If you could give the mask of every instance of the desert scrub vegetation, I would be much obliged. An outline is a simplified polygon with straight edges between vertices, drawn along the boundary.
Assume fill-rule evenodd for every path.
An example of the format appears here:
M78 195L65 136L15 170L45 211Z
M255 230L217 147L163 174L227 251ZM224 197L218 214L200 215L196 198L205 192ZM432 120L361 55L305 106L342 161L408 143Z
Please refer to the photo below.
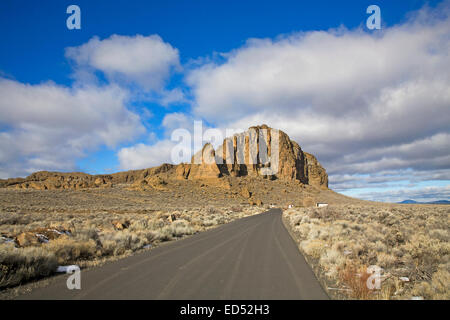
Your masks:
M53 274L59 265L77 264L81 267L95 266L105 259L118 258L131 254L142 249L157 245L162 242L177 239L186 235L190 235L242 217L262 212L261 208L244 206L239 210L234 207L211 208L207 207L185 210L145 212L147 211L112 213L107 211L91 212L72 212L68 211L58 212L0 212L0 290Z
M42 248L36 247L30 247L21 249L15 248L13 244L4 244L0 246L0 288L15 286L23 282L52 274L57 266L57 260L54 254Z
M285 211L283 215L298 242L299 247L322 279L338 285L336 289L343 293L345 298L360 299L450 299L450 227L449 220L450 206L423 205L331 205L324 208L292 208ZM370 274L366 270L371 266L381 266L381 288L372 290L365 284Z

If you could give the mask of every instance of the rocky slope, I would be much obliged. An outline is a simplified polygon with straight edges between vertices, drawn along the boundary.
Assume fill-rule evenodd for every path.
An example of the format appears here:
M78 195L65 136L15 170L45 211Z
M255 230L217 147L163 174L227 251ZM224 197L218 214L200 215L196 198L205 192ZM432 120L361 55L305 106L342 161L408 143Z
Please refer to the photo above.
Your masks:
M229 178L240 177L261 177L272 180L292 181L322 189L328 189L328 177L326 171L312 154L304 152L296 142L291 140L287 134L281 131L276 131L266 126L266 125L250 127L249 130L224 140L222 145L215 150L211 144L205 144L202 150L192 157L191 163L184 163L177 165L165 164L153 168L100 175L91 175L77 172L69 173L50 172L44 171L34 173L25 178L19 178L0 180L0 187L23 189L53 190L60 189L110 188L115 184L129 184L132 189L144 190L149 189L164 189L166 184L172 180L207 180L209 184L215 184L226 188L230 187ZM272 151L272 143L278 139L273 135L279 132L278 141L278 155ZM272 167L277 169L274 174L267 174L267 170ZM262 155L260 150L267 150L267 157L265 151ZM274 162L278 162L278 167L274 166Z

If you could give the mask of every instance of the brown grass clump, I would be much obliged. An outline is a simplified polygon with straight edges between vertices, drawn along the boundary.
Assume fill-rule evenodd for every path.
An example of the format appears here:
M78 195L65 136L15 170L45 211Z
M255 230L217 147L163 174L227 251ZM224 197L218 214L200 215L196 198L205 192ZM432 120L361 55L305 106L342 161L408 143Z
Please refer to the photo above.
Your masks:
M75 263L80 260L88 260L96 256L96 245L94 240L89 240L81 241L64 237L49 242L49 243L42 246L42 249L53 253L55 256L59 264L70 264Z
M372 290L369 289L367 285L367 281L370 275L367 271L367 267L359 265L352 261L347 262L339 273L339 280L344 284L350 289L350 294L353 298L360 299L368 299L370 296Z
M50 275L54 271L57 266L57 260L54 254L42 248L37 247L33 247L18 249L11 245L0 245L0 289L17 285L26 281L43 277Z
M318 239L314 239L312 240L308 240L301 242L300 246L304 251L305 253L315 259L319 259L322 255L325 250L325 242L322 240Z

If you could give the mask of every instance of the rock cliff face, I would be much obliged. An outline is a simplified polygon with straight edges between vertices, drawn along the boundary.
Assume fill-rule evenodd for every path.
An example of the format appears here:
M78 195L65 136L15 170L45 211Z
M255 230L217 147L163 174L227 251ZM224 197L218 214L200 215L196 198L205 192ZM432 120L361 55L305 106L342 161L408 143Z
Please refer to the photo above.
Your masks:
M188 174L187 179L215 179L221 177L221 172L216 162L215 151L213 147L210 143L206 143L203 147L201 151L197 153L192 157L189 176Z
M314 186L324 188L324 187L328 188L328 176L325 169L323 168L317 160L316 157L311 154L305 152L305 158L306 162L305 169L305 174L308 178L308 184Z
M178 178L194 179L217 178L223 176L239 177L244 176L260 176L270 179L295 180L320 188L328 188L328 177L326 171L313 155L302 151L301 147L284 132L270 128L265 125L248 128L249 130L224 140L221 146L214 150L210 144L206 144L192 159L191 164L181 164L177 170ZM273 148L278 149L278 153L274 152Z
M46 190L59 189L109 188L116 184L130 184L130 189L145 190L149 188L164 189L164 185L173 179L204 180L223 182L221 178L229 176L234 177L262 177L273 180L275 179L295 181L324 189L328 188L328 177L325 170L313 155L302 151L301 147L284 132L272 129L265 125L252 127L246 131L225 139L222 144L215 151L212 145L208 143L197 153L192 158L190 163L183 163L178 165L164 164L153 168L129 171L103 175L91 175L83 173L63 173L42 171L34 173L26 178L20 178L0 180L0 187Z

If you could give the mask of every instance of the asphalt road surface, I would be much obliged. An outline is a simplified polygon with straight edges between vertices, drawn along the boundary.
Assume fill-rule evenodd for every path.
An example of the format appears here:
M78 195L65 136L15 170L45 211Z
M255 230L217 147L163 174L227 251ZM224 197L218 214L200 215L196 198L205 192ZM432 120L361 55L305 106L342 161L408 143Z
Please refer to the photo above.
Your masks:
M281 210L272 209L264 213L241 219L178 241L167 243L156 248L115 262L111 262L97 268L81 271L81 290L67 290L66 280L69 275L62 276L49 286L36 289L30 293L19 297L19 299L329 299L282 223Z

